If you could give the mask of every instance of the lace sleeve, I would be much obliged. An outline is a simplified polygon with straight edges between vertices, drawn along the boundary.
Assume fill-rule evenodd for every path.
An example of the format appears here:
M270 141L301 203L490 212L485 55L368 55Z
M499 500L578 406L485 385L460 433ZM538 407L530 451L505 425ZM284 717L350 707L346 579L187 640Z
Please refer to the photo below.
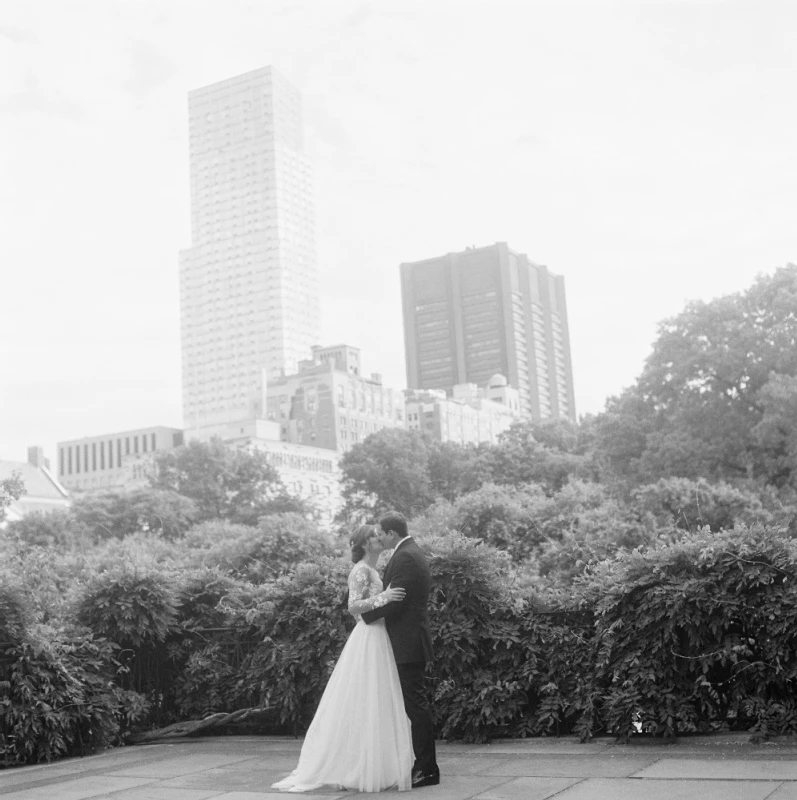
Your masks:
M354 617L365 612L384 605L388 602L383 592L370 597L370 577L368 568L356 567L350 574L348 582L349 593L348 610Z

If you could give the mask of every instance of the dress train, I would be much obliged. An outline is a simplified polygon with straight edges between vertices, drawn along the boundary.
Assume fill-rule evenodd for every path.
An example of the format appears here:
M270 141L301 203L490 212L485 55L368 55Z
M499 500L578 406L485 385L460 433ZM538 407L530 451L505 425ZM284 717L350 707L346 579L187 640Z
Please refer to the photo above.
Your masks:
M308 792L324 786L374 792L394 787L402 791L411 790L411 769L414 761L410 724L405 711L399 679L391 644L383 620L368 625L359 619L344 647L327 685L313 720L307 732L296 769L284 779L274 784L272 788L292 792Z

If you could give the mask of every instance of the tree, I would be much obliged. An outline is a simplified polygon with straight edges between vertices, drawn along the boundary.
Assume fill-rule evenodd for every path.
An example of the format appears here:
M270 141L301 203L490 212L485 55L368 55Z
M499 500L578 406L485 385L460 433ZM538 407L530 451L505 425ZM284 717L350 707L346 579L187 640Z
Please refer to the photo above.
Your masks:
M303 504L288 495L277 472L262 451L227 447L220 439L216 438L205 444L194 440L187 445L156 455L156 476L150 480L154 489L171 491L193 500L197 508L196 522L219 519L241 524L256 525L259 519L267 514L288 509L304 509Z
M128 492L122 491L76 497L71 510L72 517L79 530L87 531L95 540L111 538L122 538L138 532L154 534L167 539L180 538L194 523L198 515L197 503L190 499L170 490L142 488Z
M712 483L702 478L695 480L683 478L666 478L652 484L640 487L633 492L634 504L642 515L649 512L663 528L672 525L683 530L694 531L707 526L714 532L730 529L741 523L748 525L755 523L768 524L772 523L772 515L766 510L757 494L734 487L724 482Z
M429 440L417 431L386 428L372 434L346 452L341 461L343 507L337 518L342 520L371 518L392 510L411 517L427 508L435 499L432 483L429 474Z
M539 510L548 502L542 487L533 484L517 487L486 484L477 490L455 499L453 503L442 499L427 510L414 526L414 530L422 537L429 534L439 535L449 531L455 531L469 538L479 539L509 554L514 561L525 561L538 550L543 538L538 525Z
M387 511L398 511L408 517L416 516L441 497L449 501L480 487L491 476L490 446L441 442L417 430L383 429L355 445L344 455L341 464L344 505L337 520L346 522L378 516Z
M486 444L475 445L471 444L463 445L452 442L440 442L432 439L428 444L428 471L432 492L435 498L442 498L451 502L464 495L480 488L491 476L490 455L491 447Z
M552 494L536 483L517 486L486 484L478 490L458 498L454 503L439 501L414 522L413 529L421 539L454 531L471 538L477 538L506 553L527 572L548 576L551 583L567 583L588 565L612 556L620 550L629 549L656 540L655 522L641 519L635 511L613 495L609 488L597 483L573 480Z
M592 425L594 430L593 461L603 468L603 482L611 482L611 476L634 483L639 481L641 461L646 449L648 437L654 429L655 423L651 412L635 390L626 390L620 396L609 398L604 412L593 418Z
M586 467L586 457L577 451L577 432L574 426L544 424L540 425L528 422L517 422L500 435L498 444L491 449L487 458L492 480L496 483L518 486L535 482L550 492L558 490L573 476ZM537 439L538 435L549 442L551 446L542 443Z
M23 480L19 471L13 471L9 477L0 482L0 522L4 521L6 514L6 510L13 501L19 499L24 493L25 489Z
M760 393L762 412L761 419L753 429L752 434L761 451L764 462L763 468L770 482L776 486L797 485L797 376L777 374L773 373Z
M28 547L42 547L50 549L59 549L67 547L76 540L78 531L70 509L56 509L47 512L41 511L32 511L20 519L8 522L6 533L8 538Z
M608 404L606 414L596 422L596 449L625 477L637 483L650 483L665 477L735 481L752 479L767 484L791 479L791 472L784 460L786 437L776 434L788 417L790 387L787 379L797 377L797 265L788 265L767 276L760 276L749 290L706 302L691 302L681 314L662 322L652 352L636 385Z

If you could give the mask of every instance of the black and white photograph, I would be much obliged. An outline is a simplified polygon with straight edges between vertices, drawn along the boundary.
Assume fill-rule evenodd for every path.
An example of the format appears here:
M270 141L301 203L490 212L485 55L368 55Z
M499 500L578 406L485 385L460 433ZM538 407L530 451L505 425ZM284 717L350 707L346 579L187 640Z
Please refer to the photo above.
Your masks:
M0 800L265 800L289 793L328 798L414 792L441 800L674 800L786 800L797 795L797 17L791 0L2 0L0 24Z

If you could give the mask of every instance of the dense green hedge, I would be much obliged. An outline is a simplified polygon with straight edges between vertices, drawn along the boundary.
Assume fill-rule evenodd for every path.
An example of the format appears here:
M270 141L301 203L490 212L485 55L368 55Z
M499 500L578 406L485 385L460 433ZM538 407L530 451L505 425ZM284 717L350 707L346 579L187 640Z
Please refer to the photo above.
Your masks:
M589 675L581 699L586 711L576 727L584 737L601 729L627 736L638 727L669 738L681 731L708 730L722 723L751 728L760 734L797 732L797 715L794 701L797 684L797 548L794 541L764 527L712 534L705 529L669 547L629 554L595 569L583 589L584 600L594 602L596 617Z
M123 668L117 659L117 645L76 624L60 629L34 624L30 608L32 603L23 586L4 574L0 594L0 765L10 766L89 752L121 742L126 731L146 717L147 701L139 694L122 688L120 678Z
M427 540L434 580L432 616L436 659L429 678L439 736L475 741L501 736L577 733L585 739L599 733L627 736L639 730L664 736L727 727L750 727L764 734L797 731L791 700L797 657L790 632L797 623L796 555L793 541L766 529L742 529L723 533L697 532L673 544L608 560L579 581L568 597L536 596L518 590L507 555L456 534ZM345 577L350 565L340 560L327 559L303 566L272 584L256 587L239 584L224 599L228 623L243 641L262 641L232 675L214 644L199 653L180 680L184 697L207 695L210 686L224 686L224 702L229 708L259 702L270 704L286 726L306 727L352 622L345 613Z
M453 533L424 537L434 579L431 614L436 658L428 679L439 736L475 741L505 736L578 734L585 740L601 732L626 737L641 731L669 738L683 732L733 728L753 730L756 734L797 733L797 643L797 545L784 533L761 527L714 533L705 529L655 547L619 555L591 568L564 593L533 594L507 553ZM0 592L5 629L18 637L5 649L2 718L6 764L41 760L121 741L132 724L153 725L222 710L268 705L278 730L298 733L306 728L353 622L346 612L346 577L352 564L343 558L323 555L272 580L257 585L213 567L179 571L156 562L110 568L80 586L72 605L74 621L45 645L25 628L24 602L12 591Z

